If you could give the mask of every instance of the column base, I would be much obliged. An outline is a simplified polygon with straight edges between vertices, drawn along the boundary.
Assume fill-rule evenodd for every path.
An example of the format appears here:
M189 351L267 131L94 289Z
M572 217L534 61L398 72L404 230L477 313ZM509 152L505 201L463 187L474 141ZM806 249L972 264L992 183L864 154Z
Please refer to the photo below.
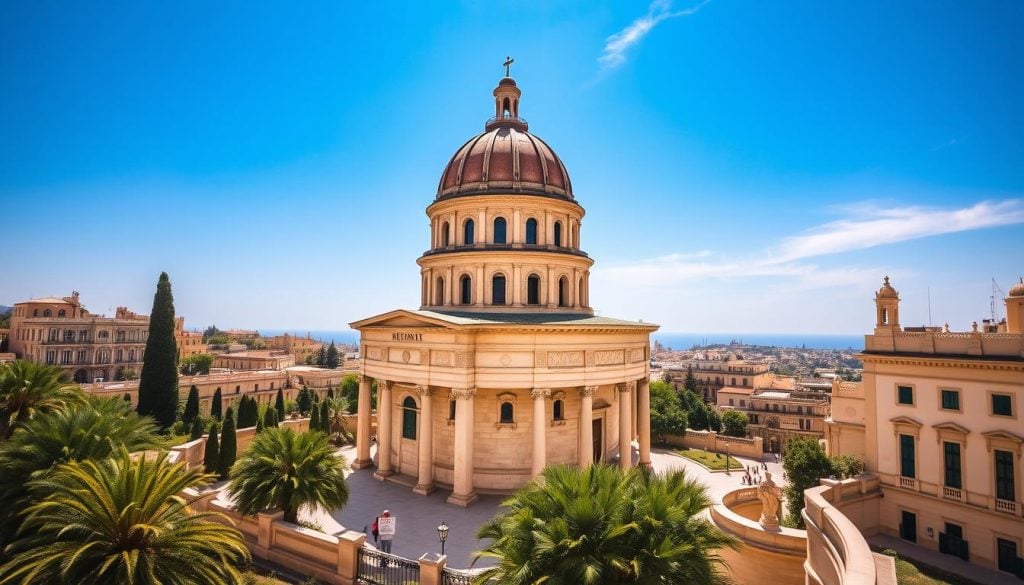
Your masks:
M383 481L387 478L394 474L391 470L387 471L377 470L379 471L374 472L373 477L379 481Z
M351 468L356 470L361 469L367 468L373 466L373 462L372 458L362 459L362 460L358 459L354 460L351 464Z
M419 495L428 495L436 490L435 484L431 484L425 485L417 485L413 488L413 492Z
M470 494L464 495L452 493L447 499L447 503L463 507L467 507L476 502L479 498L475 492L471 492Z
M646 462L639 462L637 465L649 471L652 470L652 464L650 461Z

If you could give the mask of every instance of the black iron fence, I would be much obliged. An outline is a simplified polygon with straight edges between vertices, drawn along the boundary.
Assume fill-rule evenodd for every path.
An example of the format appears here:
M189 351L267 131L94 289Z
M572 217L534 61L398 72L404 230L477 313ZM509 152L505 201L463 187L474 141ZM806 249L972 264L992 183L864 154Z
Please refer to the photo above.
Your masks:
M361 548L358 553L357 572L357 582L375 585L415 585L419 583L419 567L418 562L367 548Z

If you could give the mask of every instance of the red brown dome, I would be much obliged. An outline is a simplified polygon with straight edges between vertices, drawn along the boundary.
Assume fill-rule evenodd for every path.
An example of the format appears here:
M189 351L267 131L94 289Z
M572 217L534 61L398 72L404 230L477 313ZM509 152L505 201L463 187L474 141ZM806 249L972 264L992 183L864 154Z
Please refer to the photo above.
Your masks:
M570 179L564 165L551 148L541 139L529 133L526 121L518 117L518 109L520 92L512 78L505 77L494 91L496 116L487 122L484 132L472 138L459 148L447 165L439 183L437 199L475 194L498 193L522 193L549 196L572 200L573 196Z

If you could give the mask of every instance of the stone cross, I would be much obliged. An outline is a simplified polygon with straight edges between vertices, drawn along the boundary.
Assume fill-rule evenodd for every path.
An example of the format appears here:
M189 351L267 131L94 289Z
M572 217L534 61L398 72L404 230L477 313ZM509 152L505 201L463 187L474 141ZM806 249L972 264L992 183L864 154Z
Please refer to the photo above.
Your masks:
M506 60L503 64L506 69L506 77L510 77L510 68L511 64L515 61L512 58L507 56Z

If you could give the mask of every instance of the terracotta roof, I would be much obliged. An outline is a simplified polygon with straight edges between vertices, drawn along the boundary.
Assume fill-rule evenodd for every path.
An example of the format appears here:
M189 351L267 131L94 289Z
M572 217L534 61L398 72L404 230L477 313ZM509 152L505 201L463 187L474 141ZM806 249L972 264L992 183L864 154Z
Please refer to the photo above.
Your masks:
M755 392L754 388L725 387L724 387L722 387L716 392L720 395L724 393L726 394L749 395Z

